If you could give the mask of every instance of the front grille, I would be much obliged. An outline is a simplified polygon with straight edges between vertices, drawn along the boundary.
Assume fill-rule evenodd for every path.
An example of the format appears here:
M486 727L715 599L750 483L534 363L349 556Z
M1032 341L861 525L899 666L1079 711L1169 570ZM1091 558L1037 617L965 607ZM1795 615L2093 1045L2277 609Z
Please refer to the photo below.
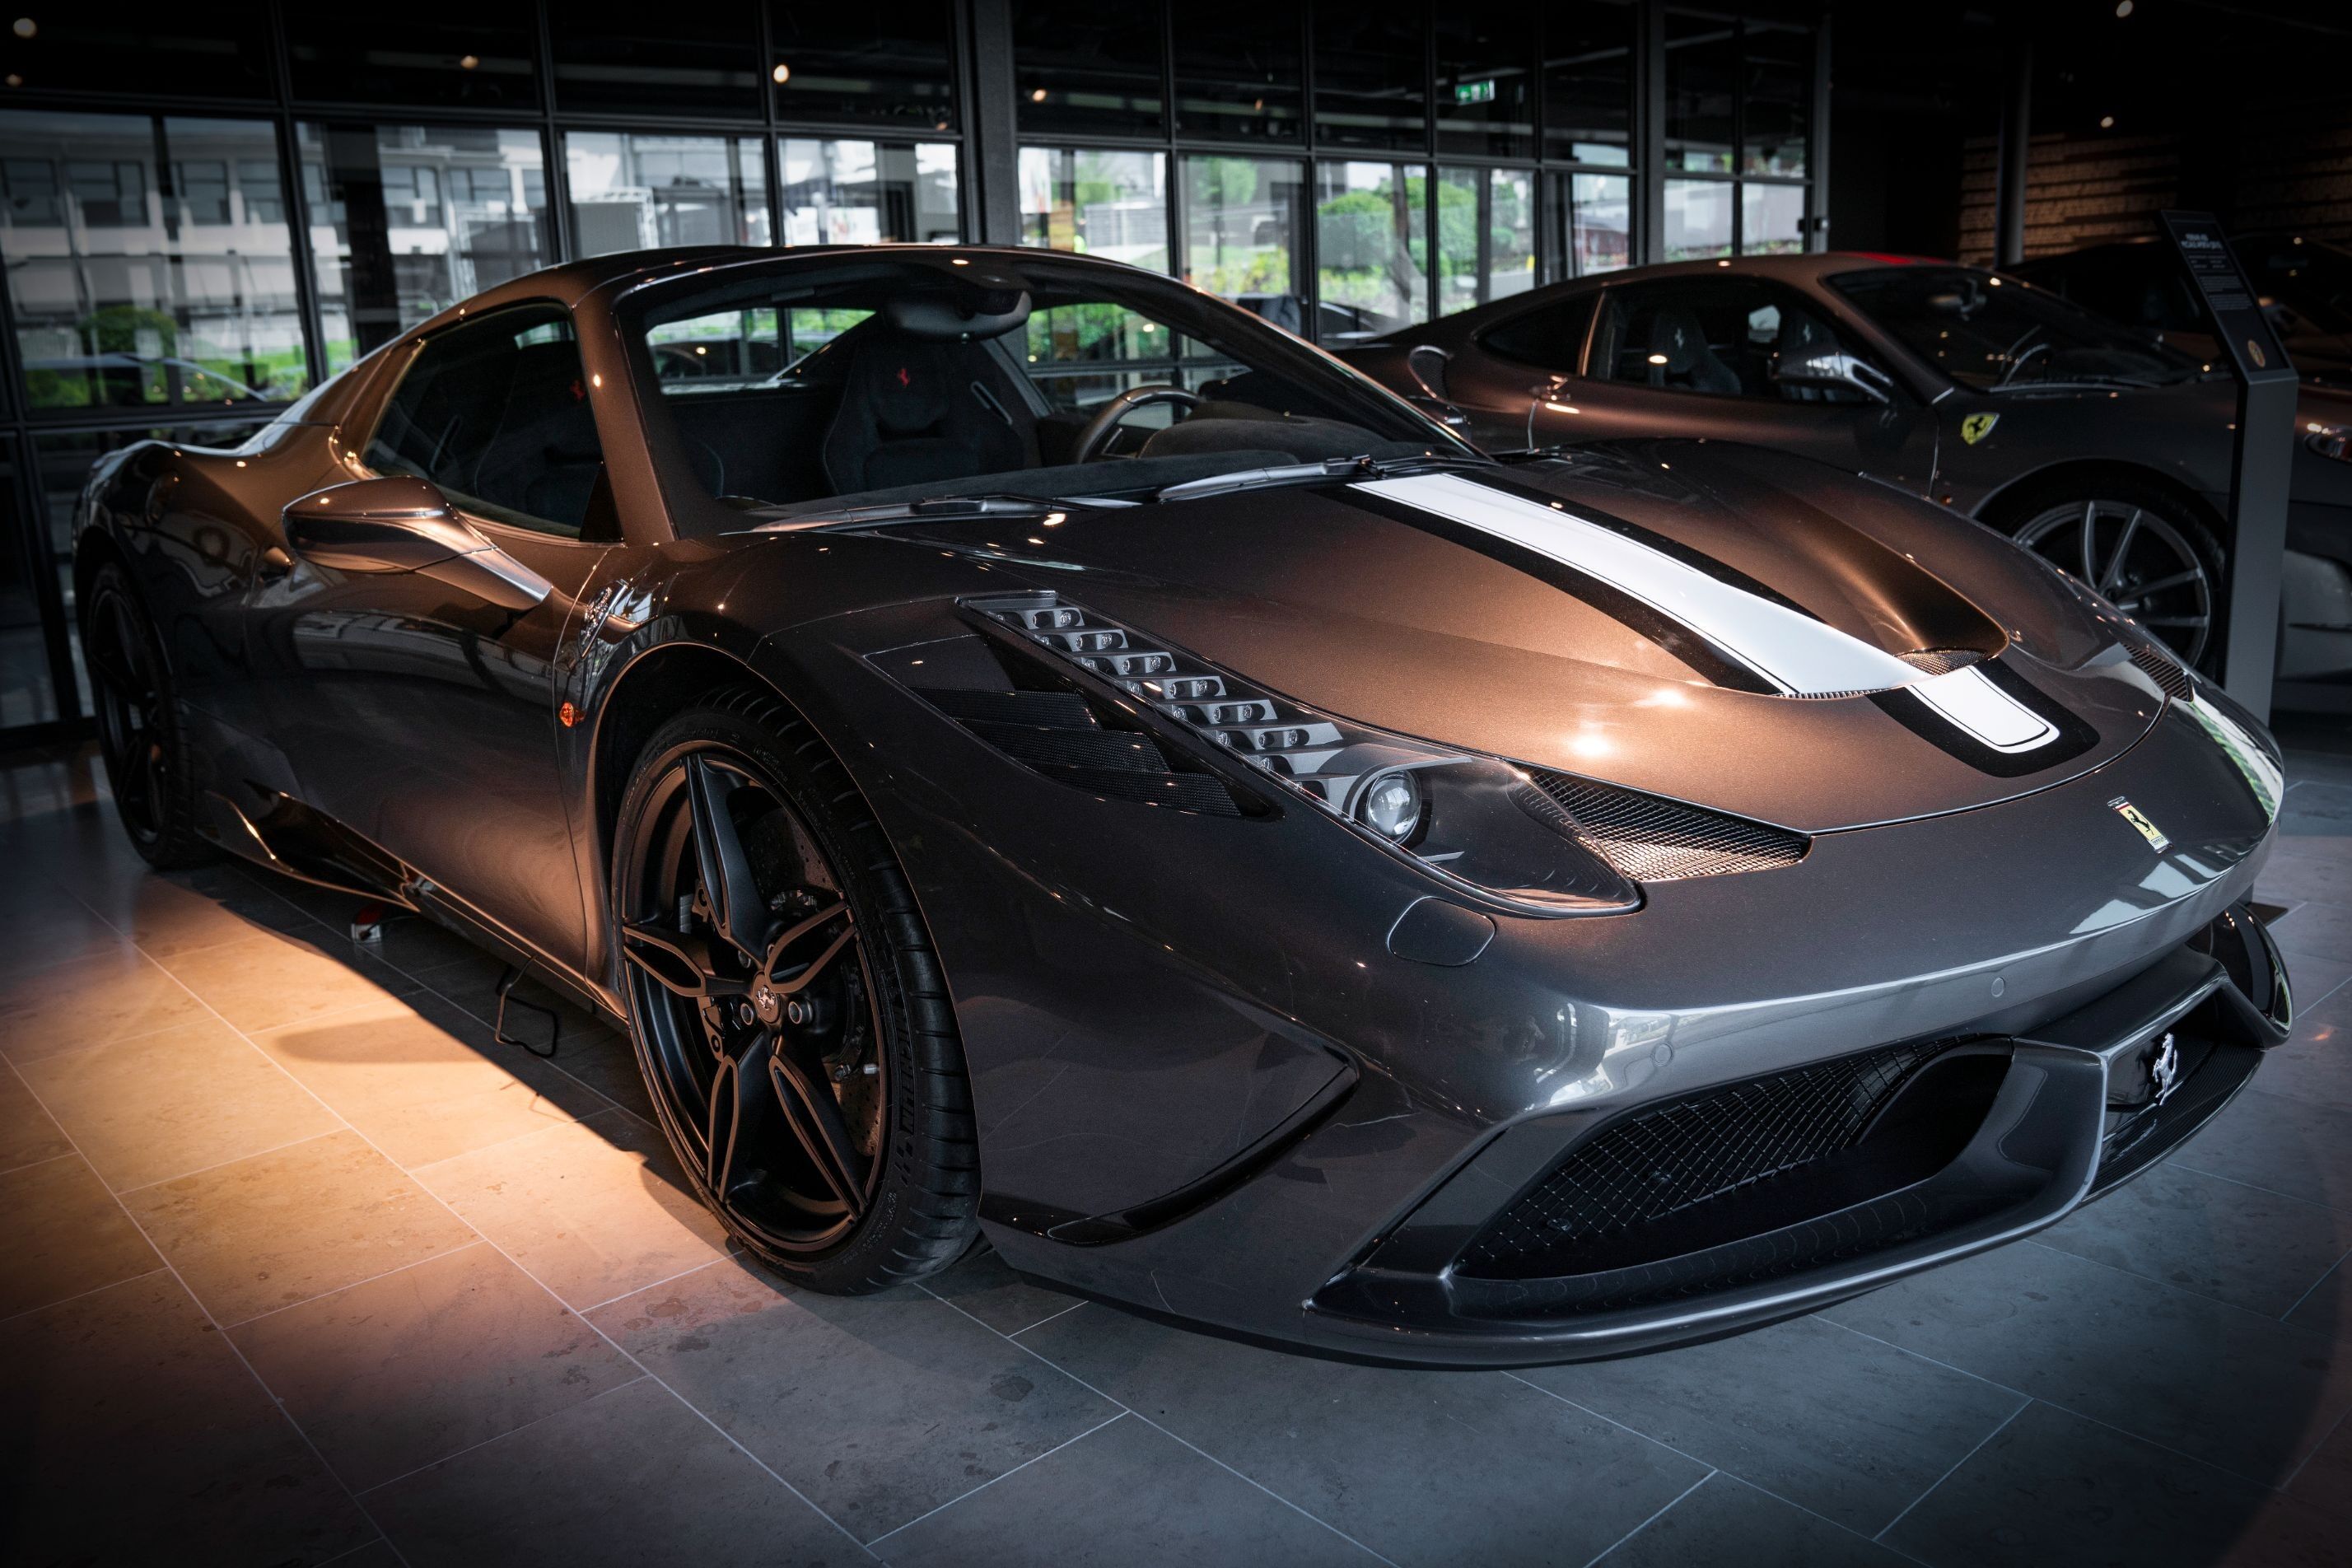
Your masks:
M1542 1182L1489 1222L1455 1262L1458 1272L1507 1279L1580 1272L1577 1254L1734 1194L1750 1194L1853 1147L1912 1072L1945 1047L1937 1042L1891 1047L1785 1072L1636 1111L1577 1144Z
M1811 841L1801 834L1735 816L1544 770L1530 774L1545 800L1565 817L1564 829L1587 844L1630 880L1652 882L1765 869L1795 864L1804 857Z
M2151 678L2167 696L2175 701L2186 703L2193 698L2193 686L2188 670L2178 661L2154 647L2138 642L2129 644L2129 657L2134 664Z

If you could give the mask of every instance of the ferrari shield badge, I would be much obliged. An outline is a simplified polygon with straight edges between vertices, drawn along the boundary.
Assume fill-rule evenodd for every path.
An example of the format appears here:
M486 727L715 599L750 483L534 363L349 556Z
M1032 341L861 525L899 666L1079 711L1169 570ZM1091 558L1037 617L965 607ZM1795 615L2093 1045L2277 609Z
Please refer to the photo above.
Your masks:
M1960 433L1965 444L1975 446L1990 434L2001 416L1997 412L1971 414L1964 417L1960 426Z
M2158 853L2161 854L2169 847L2169 839L2147 815L2123 796L2117 796L2107 804L2142 836Z

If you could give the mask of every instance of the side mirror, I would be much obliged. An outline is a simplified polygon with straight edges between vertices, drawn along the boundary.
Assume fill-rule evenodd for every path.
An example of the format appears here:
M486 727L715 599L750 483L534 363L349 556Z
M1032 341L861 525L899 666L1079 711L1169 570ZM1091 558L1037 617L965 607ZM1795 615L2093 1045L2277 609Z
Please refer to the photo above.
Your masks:
M1856 356L1841 351L1825 351L1790 359L1775 359L1771 377L1779 384L1843 389L1858 393L1874 402L1884 405L1892 402L1892 382L1885 374Z
M523 611L547 598L552 585L494 544L460 514L436 486L414 476L388 475L331 486L299 498L284 508L281 518L289 545L297 556L317 565L353 574L420 574L508 610Z

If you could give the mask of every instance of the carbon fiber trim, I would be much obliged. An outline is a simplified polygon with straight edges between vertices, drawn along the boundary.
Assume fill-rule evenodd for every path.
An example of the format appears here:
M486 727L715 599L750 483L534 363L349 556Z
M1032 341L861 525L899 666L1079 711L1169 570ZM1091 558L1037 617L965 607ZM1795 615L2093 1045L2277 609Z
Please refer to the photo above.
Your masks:
M1769 869L1798 863L1810 847L1810 840L1801 834L1685 804L1600 784L1570 775L1538 770L1530 774L1544 801L1561 815L1563 826L1634 882L1652 882Z

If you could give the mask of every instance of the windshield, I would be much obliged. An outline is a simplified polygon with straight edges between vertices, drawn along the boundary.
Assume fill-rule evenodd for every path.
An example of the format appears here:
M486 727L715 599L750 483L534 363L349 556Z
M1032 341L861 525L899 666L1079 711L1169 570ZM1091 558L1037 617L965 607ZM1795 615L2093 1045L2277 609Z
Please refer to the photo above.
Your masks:
M674 502L712 500L773 522L962 497L1147 500L1206 478L1339 459L1478 458L1471 448L1369 380L1246 311L1154 274L1066 257L912 249L770 259L640 288L619 313L642 377L650 384L648 437Z
M1970 268L1905 267L1878 268L1833 276L1829 283L1931 365L1962 384L1989 392L2071 386L2154 386L2191 379L2202 370L2198 362L2119 323L2089 313L2044 290Z

